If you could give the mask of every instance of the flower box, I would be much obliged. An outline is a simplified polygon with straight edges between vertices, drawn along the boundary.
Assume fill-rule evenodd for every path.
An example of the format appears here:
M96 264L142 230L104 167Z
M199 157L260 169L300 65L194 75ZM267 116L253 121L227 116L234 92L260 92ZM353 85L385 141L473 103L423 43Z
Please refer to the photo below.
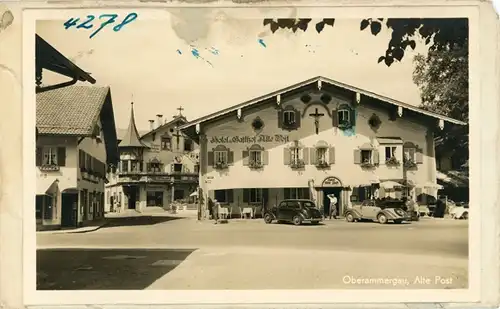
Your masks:
M215 168L218 169L226 169L228 166L228 164L224 162L216 162L215 164Z
M413 160L409 159L408 159L404 161L404 167L409 168L413 168L417 167L417 165Z
M263 166L262 162L260 161L250 161L249 163L249 167L253 169L255 169L262 168Z
M341 122L338 124L338 128L343 129L343 130L352 128L352 124L348 121L343 121L345 122Z
M391 166L399 166L400 164L400 162L394 157L392 157L387 160L386 161L386 165Z
M316 165L316 167L321 168L326 168L330 166L328 163L329 162L323 161L319 161Z
M43 171L59 171L60 169L61 168L57 165L42 165L41 167L40 165L40 170Z
M296 169L302 168L305 167L305 164L303 160L298 160L294 162L293 162L290 164L291 168Z
M375 164L368 162L363 162L362 164L361 162L361 167L364 168L371 168L375 167Z

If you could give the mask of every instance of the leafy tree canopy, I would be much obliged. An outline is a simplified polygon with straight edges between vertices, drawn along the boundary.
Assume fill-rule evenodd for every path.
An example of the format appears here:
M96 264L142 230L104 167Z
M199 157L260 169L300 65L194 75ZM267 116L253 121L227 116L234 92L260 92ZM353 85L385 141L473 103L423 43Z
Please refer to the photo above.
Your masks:
M390 18L386 19L380 18L367 18L360 21L360 31L368 30L375 36L379 34L385 26L392 31L391 36L385 53L379 57L378 62L384 62L388 67L395 61L401 61L405 54L407 48L415 49L417 44L417 38L422 38L431 51L435 51L465 47L468 45L468 19L464 18ZM264 19L263 24L267 27L274 33L281 29L296 32L299 30L303 31L307 31L312 20L309 18L301 18L297 19ZM331 18L325 18L315 24L315 30L320 34L326 26L335 26L335 19Z

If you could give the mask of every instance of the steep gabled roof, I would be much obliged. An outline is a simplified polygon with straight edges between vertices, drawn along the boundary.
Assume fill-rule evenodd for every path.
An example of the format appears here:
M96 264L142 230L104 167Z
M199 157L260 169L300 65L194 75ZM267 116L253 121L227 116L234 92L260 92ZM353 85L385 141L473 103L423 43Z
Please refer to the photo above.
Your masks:
M282 95L303 89L321 83L321 84L340 88L385 102L392 105L406 109L425 116L445 121L459 125L466 125L466 123L443 115L424 110L413 105L399 101L362 89L321 76L318 76L290 86L233 106L197 119L191 121L181 126L183 131L198 124L220 118L229 114L235 112L239 109L246 108L256 105L279 95Z
M40 135L59 135L82 136L91 136L101 113L102 107L110 93L110 87L79 86L70 86L43 92L36 94L36 126Z
M163 124L154 129L147 132L140 137L142 139L148 136L161 130L166 127L170 126L170 125L176 123L174 122L179 122L181 127L187 123L187 119L183 116L175 116L173 117L175 118L170 121L166 122Z
M122 137L120 142L117 147L129 147L145 148L149 147L145 145L140 139L140 137L138 131L136 127L134 114L133 103L131 103L131 113L130 118L129 125L126 132Z

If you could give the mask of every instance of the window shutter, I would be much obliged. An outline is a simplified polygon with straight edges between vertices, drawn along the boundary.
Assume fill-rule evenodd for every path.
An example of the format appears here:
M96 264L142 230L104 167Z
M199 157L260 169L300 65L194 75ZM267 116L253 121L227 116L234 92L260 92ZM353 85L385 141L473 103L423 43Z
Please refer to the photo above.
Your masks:
M290 149L288 148L284 148L284 165L290 165L291 157Z
M234 190L231 189L227 190L227 202L229 203L233 203L234 197L233 191Z
M268 165L269 163L269 155L268 151L264 150L263 149L262 154L263 165Z
M330 147L329 150L329 163L330 165L335 163L335 149L334 147Z
M64 147L58 147L57 150L57 160L58 166L60 166L64 167L66 164L66 148Z
M42 164L42 147L36 147L36 166L41 166Z
M289 199L290 197L290 188L284 188L284 199Z
M352 190L351 196L356 196L358 202L359 200L359 187L353 187Z
M242 154L242 158L243 164L244 166L248 166L249 164L249 151L243 151Z
M416 163L418 164L422 164L423 162L423 150L420 148L416 148Z
M214 153L213 151L209 151L207 154L207 166L213 166L214 164Z
M332 112L332 124L334 127L338 127L338 114L336 109L333 109Z
M295 110L295 128L299 128L301 125L301 112L297 110L296 112Z
M359 149L355 149L353 153L354 155L354 164L361 164L361 150Z
M304 162L305 165L309 164L309 149L307 148L302 148L302 158Z
M226 163L231 164L235 163L234 162L234 152L230 150L228 150L228 162Z
M356 109L352 108L350 108L350 121L352 126L355 126L356 124Z
M278 112L277 118L278 116L278 128L283 128L283 112L284 111L280 110Z
M243 203L247 203L249 202L250 190L251 189L243 189Z
M317 152L317 148L309 148L310 156L310 164L312 165L316 165L317 163L317 155L316 157Z
M372 150L373 154L372 153L373 159L373 163L375 164L379 164L379 151L377 150Z

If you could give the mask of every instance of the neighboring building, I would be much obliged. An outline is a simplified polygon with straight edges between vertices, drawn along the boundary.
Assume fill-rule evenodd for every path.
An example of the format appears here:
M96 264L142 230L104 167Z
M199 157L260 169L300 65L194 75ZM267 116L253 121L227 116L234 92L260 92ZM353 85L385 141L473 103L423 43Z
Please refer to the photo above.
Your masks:
M433 132L447 125L464 125L464 123L447 117L426 111L410 105L322 77L317 77L190 122L181 127L182 131L200 145L200 189L204 202L201 212L205 214L207 198L217 199L223 205L227 205L233 216L238 214L243 207L254 207L257 214L287 198L314 198L319 205L328 205L326 194L333 193L338 197L340 214L351 204L371 197L378 188L381 198L388 193L379 187L382 181L392 180L405 186L404 190L395 192L396 196L411 194L413 198L423 193L435 196L437 190Z
M103 198L106 164L117 164L118 158L116 143L116 135L111 97L109 88L78 86L71 86L79 82L87 82L94 84L96 80L68 59L38 35L35 35L36 43L36 65L35 69L36 85L36 216L37 230L79 226L103 216ZM71 79L68 81L53 85L42 84L44 69Z
M172 202L177 201L189 202L189 197L198 187L198 148L195 143L180 132L179 127L187 122L182 113L182 108L179 108L180 113L170 121L164 121L162 115L157 115L157 121L150 120L150 131L140 137L136 127L133 105L132 103L129 125L124 135L120 139L118 146L120 154L120 163L117 170L113 171L109 174L110 183L106 187L106 212L124 211L130 208L141 212L150 209L161 208L165 209L169 208Z
M65 227L75 227L84 225L89 221L102 218L104 213L104 184L106 180L106 174L107 164L117 164L116 135L110 89L105 87L70 86L43 92L37 94L37 122L38 138L36 144L37 185L36 208L37 228L42 229Z

